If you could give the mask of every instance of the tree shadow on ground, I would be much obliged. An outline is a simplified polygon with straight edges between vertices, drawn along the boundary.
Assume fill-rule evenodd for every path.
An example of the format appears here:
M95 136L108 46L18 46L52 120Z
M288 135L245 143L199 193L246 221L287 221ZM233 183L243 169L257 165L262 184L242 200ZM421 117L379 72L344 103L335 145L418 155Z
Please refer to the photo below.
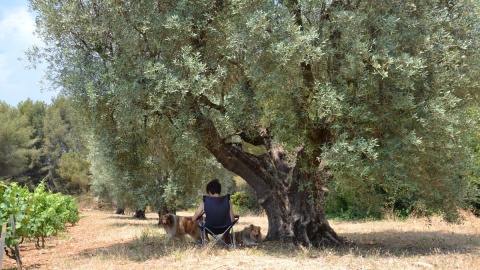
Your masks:
M127 242L111 244L101 247L85 249L77 255L81 257L91 258L92 256L109 257L116 257L139 262L180 253L191 249L195 249L197 245L190 239L187 241L183 242L175 240L171 240L167 239L166 235L150 236L142 235Z
M342 246L314 248L306 248L274 242L267 242L261 243L257 248L272 256L295 256L306 253L310 256L316 257L326 253L340 256L347 255L351 255L368 258L381 256L386 257L412 257L425 255L456 254L471 254L480 253L480 235L472 234L463 234L447 232L400 232L392 230L381 231L383 232L361 233L343 233L341 236L348 240L348 244Z
M353 247L362 255L374 252L378 254L402 256L412 256L438 254L460 254L475 253L480 251L480 235L472 234L465 234L449 232L401 232L393 230L388 230L380 232L362 233L345 233L341 235L354 243Z
M144 219L135 218L133 215L121 215L111 214L113 215L103 218L104 219L113 220L117 220L118 221L108 225L108 226L115 227L131 226L134 227L143 227L149 225L155 225L155 227L158 223L158 218L148 217Z
M128 215L112 214L112 215L102 218L104 219L108 219L129 220L135 221L150 220L157 220L158 222L158 217L156 217L148 216L144 219L135 218L132 213L132 215Z

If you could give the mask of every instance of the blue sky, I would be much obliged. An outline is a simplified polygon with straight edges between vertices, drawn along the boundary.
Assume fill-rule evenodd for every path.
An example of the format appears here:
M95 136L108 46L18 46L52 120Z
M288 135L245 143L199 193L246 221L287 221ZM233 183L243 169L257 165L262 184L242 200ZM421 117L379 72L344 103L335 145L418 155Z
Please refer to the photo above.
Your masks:
M42 45L41 40L34 35L35 19L33 13L28 11L28 0L0 0L0 100L5 102L12 106L17 106L19 102L23 101L29 98L35 101L43 101L50 105L52 97L56 97L56 92L52 91L42 90L40 83L44 73L44 70L41 65L34 70L26 68L30 63L27 60L24 52L33 45Z

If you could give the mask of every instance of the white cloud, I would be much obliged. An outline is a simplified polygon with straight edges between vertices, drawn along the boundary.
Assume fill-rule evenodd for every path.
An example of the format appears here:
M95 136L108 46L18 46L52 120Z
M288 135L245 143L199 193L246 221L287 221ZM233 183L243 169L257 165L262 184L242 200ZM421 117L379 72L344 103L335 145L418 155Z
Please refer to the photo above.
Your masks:
M41 92L39 85L39 81L42 77L43 71L41 67L37 70L27 69L26 66L30 64L26 59L25 53L31 46L42 46L42 41L34 35L35 27L35 22L33 14L29 13L27 9L27 0L22 0L8 1L0 0L0 32L0 100L5 101L11 105L16 106L18 102L23 101L29 98L33 100L40 100L49 103L52 97L56 95L55 92ZM16 6L4 6L4 3L10 4Z
M9 42L13 41L31 45L41 45L42 43L40 39L34 35L35 26L35 22L32 14L27 11L26 7L16 7L2 10L2 18L0 22L0 40L3 42Z

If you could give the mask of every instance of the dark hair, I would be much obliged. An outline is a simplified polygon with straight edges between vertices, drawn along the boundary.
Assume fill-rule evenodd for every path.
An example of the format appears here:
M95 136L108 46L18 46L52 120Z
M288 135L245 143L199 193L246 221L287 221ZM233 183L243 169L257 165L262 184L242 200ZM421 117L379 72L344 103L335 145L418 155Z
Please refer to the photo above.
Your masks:
M221 185L218 179L214 179L208 183L206 187L206 191L207 193L216 194L220 194L221 192Z

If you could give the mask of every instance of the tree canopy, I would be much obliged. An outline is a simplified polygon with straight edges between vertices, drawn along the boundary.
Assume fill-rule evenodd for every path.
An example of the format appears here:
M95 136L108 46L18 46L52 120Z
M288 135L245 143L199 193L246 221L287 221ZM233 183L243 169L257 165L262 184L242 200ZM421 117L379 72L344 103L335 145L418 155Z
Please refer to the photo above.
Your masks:
M245 1L209 0L196 1L62 0L30 0L32 7L37 13L38 33L48 45L38 54L50 64L50 80L88 114L98 151L111 166L107 174L116 185L147 187L137 181L171 178L182 190L196 189L218 164L211 161L212 156L226 169L244 178L254 190L269 219L268 239L280 239L306 245L342 242L326 221L324 209L327 192L344 195L360 205L368 205L363 211L377 211L406 198L421 212L438 211L453 221L468 187L467 176L471 174L471 154L465 146L475 120L466 113L466 108L478 101L478 1L411 1L389 0L350 1L334 0Z

